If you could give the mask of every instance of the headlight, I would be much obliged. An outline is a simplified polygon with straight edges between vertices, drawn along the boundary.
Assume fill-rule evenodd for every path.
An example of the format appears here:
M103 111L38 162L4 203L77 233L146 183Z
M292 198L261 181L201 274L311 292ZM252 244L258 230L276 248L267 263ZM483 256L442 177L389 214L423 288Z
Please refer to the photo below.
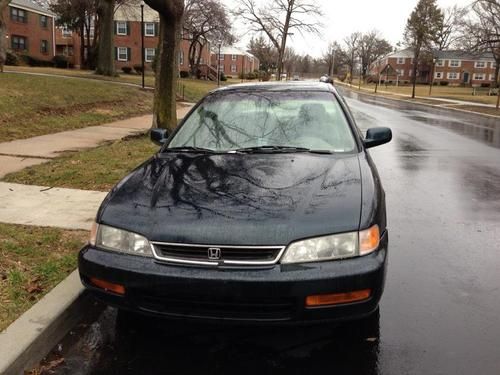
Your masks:
M110 250L136 255L145 256L152 256L152 252L149 241L143 236L130 232L105 225L98 225L97 234L95 241L95 246Z
M353 232L319 237L295 242L289 245L281 261L284 264L295 263L314 262L339 259L349 258L362 255L366 255L376 250L379 246L380 236L378 225L375 225L370 228L359 232Z

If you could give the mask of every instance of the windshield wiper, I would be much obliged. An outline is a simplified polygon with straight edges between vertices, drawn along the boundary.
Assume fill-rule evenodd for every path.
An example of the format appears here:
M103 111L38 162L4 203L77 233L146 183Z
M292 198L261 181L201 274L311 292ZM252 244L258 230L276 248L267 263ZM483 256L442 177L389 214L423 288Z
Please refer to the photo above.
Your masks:
M176 147L166 148L161 151L164 152L188 152L207 153L217 153L216 151L211 149L199 147L191 146L178 146L180 147Z
M232 151L238 152L257 153L289 153L304 152L322 154L331 154L334 152L327 150L319 150L311 149L303 147L285 146L266 145L264 146L258 146L242 148L237 149Z

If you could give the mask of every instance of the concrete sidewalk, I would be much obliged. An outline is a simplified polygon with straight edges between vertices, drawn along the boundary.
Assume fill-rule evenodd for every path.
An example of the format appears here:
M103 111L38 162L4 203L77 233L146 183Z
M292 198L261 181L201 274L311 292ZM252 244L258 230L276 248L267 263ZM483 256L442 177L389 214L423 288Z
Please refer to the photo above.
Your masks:
M64 228L89 230L94 219L98 208L107 193L103 192L60 188L52 188L0 182L0 222L6 223Z
M45 162L49 159L59 156L61 152L70 151L75 151L87 148L96 147L103 142L121 139L127 136L144 132L151 128L152 120L152 114L118 121L98 126L94 126L35 137L8 142L0 143L0 178L9 173L21 170L28 166L39 164ZM183 118L191 108L193 104L187 103L182 103L178 106L177 115L179 119Z

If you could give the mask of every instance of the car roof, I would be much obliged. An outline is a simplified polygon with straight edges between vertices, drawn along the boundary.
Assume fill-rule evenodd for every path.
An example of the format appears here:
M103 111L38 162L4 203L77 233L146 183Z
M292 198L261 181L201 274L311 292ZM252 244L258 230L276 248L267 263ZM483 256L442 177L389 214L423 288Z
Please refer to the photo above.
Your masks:
M308 91L331 92L336 92L336 89L330 84L314 81L303 81L283 82L276 81L272 82L245 83L230 85L213 90L212 92L235 92L242 91L240 92L259 91L274 91L278 92L283 91Z

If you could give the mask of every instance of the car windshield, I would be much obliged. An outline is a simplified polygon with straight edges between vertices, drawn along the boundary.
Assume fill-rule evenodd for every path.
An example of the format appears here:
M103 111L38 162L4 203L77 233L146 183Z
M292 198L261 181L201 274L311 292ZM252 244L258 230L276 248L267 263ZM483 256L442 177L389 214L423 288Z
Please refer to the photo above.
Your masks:
M249 91L247 92L221 92L212 94L203 100L193 113L189 116L170 142L166 150L174 148L179 149L224 152L262 149L275 150L291 150L299 148L303 150L319 150L338 153L351 152L357 147L346 118L335 96L328 92L306 91Z

